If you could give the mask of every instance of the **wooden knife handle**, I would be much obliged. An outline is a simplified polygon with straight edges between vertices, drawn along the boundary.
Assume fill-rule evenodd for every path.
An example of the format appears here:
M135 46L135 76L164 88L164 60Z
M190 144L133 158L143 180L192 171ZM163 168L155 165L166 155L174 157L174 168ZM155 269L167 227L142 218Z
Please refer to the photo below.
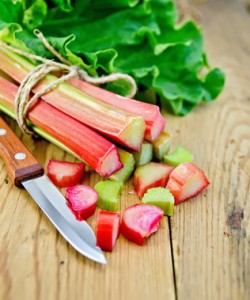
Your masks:
M42 165L37 162L37 161L29 151L18 138L10 128L3 120L0 116L0 155L6 164L8 169L8 174L10 178L16 186L21 187L21 183L24 179L28 179L36 177L42 176L44 172Z

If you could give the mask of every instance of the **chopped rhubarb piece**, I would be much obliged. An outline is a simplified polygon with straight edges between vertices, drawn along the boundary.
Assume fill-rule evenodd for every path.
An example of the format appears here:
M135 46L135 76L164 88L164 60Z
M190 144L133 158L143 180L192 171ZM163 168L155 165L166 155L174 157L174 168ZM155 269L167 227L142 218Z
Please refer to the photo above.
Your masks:
M112 180L116 181L120 181L123 183L125 183L130 177L134 170L135 162L133 154L120 148L118 148L118 152L120 156L121 163L123 164L123 168L122 168L118 171L112 174L109 178Z
M106 139L88 127L74 119L42 101L38 100L29 111L27 117L35 125L36 125L34 129L39 129L39 134L61 147L65 150L82 160L94 169L98 173L102 176L108 176L122 168L122 166L116 146ZM0 76L0 103L11 109L12 112L14 109L14 99L18 89L17 86L10 82Z
M65 198L66 198L68 207L69 207L75 216L77 220L81 221L87 219L94 214L96 209L98 198L98 194L94 189L89 186L85 185L79 185L77 186L73 186L66 189L66 193Z
M174 167L163 163L151 162L150 163L137 167L134 173L133 180L135 191L139 197L140 198L142 198L149 188L158 187L165 187L169 177L170 173L173 171Z
M115 212L118 208L118 200L123 188L123 186L122 182L116 181L107 180L105 181L100 181L96 184L94 188L98 193L99 197L97 205L100 208L104 210L111 211Z
M193 155L189 151L182 147L177 147L174 151L168 154L164 155L163 159L164 163L166 163L175 167L182 163L187 162L192 162L193 160Z
M108 137L114 141L134 151L139 151L144 138L145 126L145 122L143 118L135 114L133 114L120 108L115 108L110 104L105 103L91 96L84 93L80 90L65 82L63 82L41 96L41 99L63 112ZM4 72L20 83L35 67L32 63L20 56L6 49L0 49L0 59L4 61L0 67ZM48 75L37 83L32 90L33 92L37 92L51 84L58 78L52 75Z
M200 193L210 184L206 176L202 170L197 167L194 163L190 162L186 162L181 164L176 167L170 175L169 180L166 186L174 196L175 200L175 204L178 204L187 200L194 197Z
M61 187L67 187L72 186L78 184L83 177L85 170L85 164L83 163L76 163L63 161L55 160L49 160L48 167L47 166L48 172L48 176L50 179L56 186Z
M99 246L103 251L107 251L112 252L120 232L120 218L119 214L112 212L104 211L100 211L98 214L97 218L96 227L96 232L97 246Z
M169 151L171 144L171 142L172 138L170 134L166 132L162 132L157 140L156 140L152 143L153 145L153 149L154 155L157 159L161 160L165 154Z
M142 199L142 202L146 204L156 205L157 206L163 209L164 213L164 215L171 216L173 215L174 207L174 198L171 192L166 188L161 187L158 187L154 188L150 188L144 195Z
M133 154L135 161L135 165L138 166L149 163L152 160L153 156L153 148L152 144L151 144L147 142L143 142L140 152L133 152Z
M137 100L127 98L108 91L104 91L104 90L98 87L81 80L77 78L71 78L68 82L73 86L80 90L84 93L93 97L101 101L129 112L142 117L146 124L145 139L151 142L157 139L164 128L166 121L162 115L158 106L148 103L144 103Z
M121 232L125 238L139 245L143 245L145 239L153 233L157 231L160 222L165 212L160 208L156 206L152 205L144 204L136 204L129 207L124 210L122 218L121 228Z

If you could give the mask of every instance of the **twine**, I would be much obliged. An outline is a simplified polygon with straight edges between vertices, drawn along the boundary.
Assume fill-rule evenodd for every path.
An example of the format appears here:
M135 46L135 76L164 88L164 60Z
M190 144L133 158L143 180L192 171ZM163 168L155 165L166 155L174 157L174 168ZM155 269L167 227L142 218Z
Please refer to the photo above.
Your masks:
M90 77L87 72L80 68L79 66L73 65L50 45L42 33L37 28L34 33L42 42L44 45L60 62L58 62L51 60L17 49L2 42L0 42L0 46L10 50L22 56L41 62L41 63L30 72L27 75L23 80L20 85L14 101L14 109L17 122L22 131L29 134L34 135L34 132L29 129L26 122L26 115L31 105L40 97L62 82L66 81L71 78L76 77L92 84L102 84L115 81L121 79L128 81L131 86L131 92L125 96L132 98L136 92L136 84L133 78L127 74L119 73L112 74L100 77ZM30 93L33 87L43 78L51 72L57 72L59 71L64 74L59 78L30 97Z

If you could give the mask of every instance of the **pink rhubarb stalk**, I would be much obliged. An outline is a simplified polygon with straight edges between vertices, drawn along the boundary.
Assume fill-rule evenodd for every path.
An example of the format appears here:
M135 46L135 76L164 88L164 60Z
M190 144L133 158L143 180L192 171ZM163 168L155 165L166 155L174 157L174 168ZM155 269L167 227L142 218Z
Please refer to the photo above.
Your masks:
M92 187L85 185L77 185L67 188L66 190L65 199L66 197L68 207L69 207L75 216L77 220L82 221L82 220L86 220L94 214L96 209L98 198L98 194Z
M86 82L77 78L71 78L68 82L73 86L81 90L84 94L88 95L113 106L124 110L142 117L144 120L146 125L145 136L144 138L148 141L152 142L156 140L165 127L166 121L164 117L161 114L159 107L155 105L141 102L137 100L127 98L105 90L101 88Z
M27 117L31 122L62 143L67 147L102 176L109 176L123 167L119 157L116 146L106 139L80 122L42 101L38 100L32 107L28 113ZM18 87L12 83L1 77L0 78L0 102L12 110L14 110L14 99L16 92L17 94Z
M114 141L134 151L140 151L141 146L144 138L145 127L145 123L142 117L128 112L119 108L115 108L111 105L98 100L93 97L83 93L83 92L67 83L64 82L57 85L57 87L48 92L41 97L43 100L60 110L101 133L110 138ZM0 58L1 62L0 67L3 71L15 80L20 83L35 66L27 60L16 54L8 50L0 49ZM36 92L55 81L58 78L52 75L48 75L36 85L32 91Z

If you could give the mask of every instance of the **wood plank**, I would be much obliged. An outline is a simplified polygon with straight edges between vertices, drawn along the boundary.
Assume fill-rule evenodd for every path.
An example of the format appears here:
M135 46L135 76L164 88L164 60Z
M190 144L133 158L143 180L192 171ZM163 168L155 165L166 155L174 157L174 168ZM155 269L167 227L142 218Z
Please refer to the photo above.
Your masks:
M172 131L176 131L175 142L184 145L194 153L196 162L207 174L211 182L210 188L195 199L177 206L172 224L175 268L176 274L178 299L250 299L250 259L249 255L250 237L250 151L250 99L249 94L250 72L249 66L250 58L250 42L249 35L250 21L249 14L243 1L204 1L200 8L201 25L204 31L209 60L212 66L218 65L227 73L227 81L225 90L218 100L210 105L196 109L192 114L177 121L173 117L169 117ZM189 1L189 5L195 3Z
M86 259L75 251L57 232L25 190L16 189L7 178L6 169L0 159L0 229L0 299L97 299L111 300L120 299L175 299L175 295L168 223L165 217L158 232L150 238L144 247L137 246L120 236L113 253L106 253L108 264L103 266ZM30 137L20 135L19 129L15 130L28 147L30 151L34 153L39 162L46 166L49 158L64 159L70 161L74 161L73 157L43 140L34 142ZM131 204L138 202L137 196L128 194L132 189L131 181L125 188L121 199L119 211ZM83 182L92 186L101 178L97 174L91 173ZM94 230L96 215L90 219L90 223ZM5 118L12 128L16 128L15 122Z

